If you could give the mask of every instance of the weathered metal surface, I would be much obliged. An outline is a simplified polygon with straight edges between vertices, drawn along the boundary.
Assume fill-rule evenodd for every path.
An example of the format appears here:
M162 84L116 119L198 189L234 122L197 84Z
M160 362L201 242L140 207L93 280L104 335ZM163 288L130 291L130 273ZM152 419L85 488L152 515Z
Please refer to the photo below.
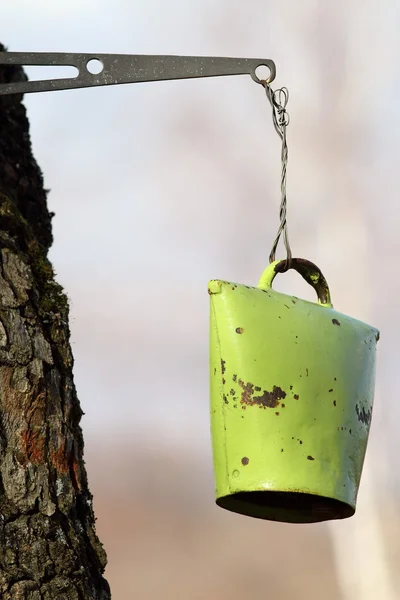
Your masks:
M270 83L275 79L276 69L275 63L271 59L189 56L153 55L108 54L52 53L30 52L26 53L14 52L0 52L0 65L7 66L71 66L76 68L78 72L76 77L33 81L13 82L0 84L0 95L52 91L109 85L168 80L249 74L256 83L262 83L256 73L256 69L261 66L266 66L271 71L266 83ZM93 61L100 61L100 72L92 73L89 69L89 64Z
M312 522L348 517L354 514L370 426L374 393L376 345L379 338L377 329L334 310L331 303L328 285L320 270L308 261L292 258L292 266L317 290L318 304L280 293L272 289L272 281L287 261L275 261L264 271L257 288L216 280L209 282L211 305L210 360L211 386L211 420L217 504L227 509L254 517L289 522Z

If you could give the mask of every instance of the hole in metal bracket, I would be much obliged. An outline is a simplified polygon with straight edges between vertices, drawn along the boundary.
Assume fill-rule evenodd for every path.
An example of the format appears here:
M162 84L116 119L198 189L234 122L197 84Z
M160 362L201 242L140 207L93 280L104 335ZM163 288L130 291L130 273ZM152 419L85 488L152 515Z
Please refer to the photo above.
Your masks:
M99 74L103 71L104 67L103 63L99 60L95 58L93 58L88 61L86 65L87 71L92 74Z
M30 81L42 81L58 79L72 79L78 77L79 71L76 67L72 66L64 65L44 66L34 65L28 65L23 67L27 74Z
M270 68L266 65L259 65L255 70L255 75L259 82L263 81L267 81L269 80L271 76L271 72Z

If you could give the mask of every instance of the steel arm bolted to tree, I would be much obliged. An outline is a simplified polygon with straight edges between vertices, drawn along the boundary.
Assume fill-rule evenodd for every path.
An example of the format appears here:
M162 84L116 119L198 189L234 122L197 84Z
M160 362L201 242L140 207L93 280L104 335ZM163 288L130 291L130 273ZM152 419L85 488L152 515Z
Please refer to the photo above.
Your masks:
M32 154L27 116L20 95L0 96L0 595L1 599L51 600L110 599L109 585L103 577L106 560L106 554L95 533L95 520L83 457L83 440L80 422L82 414L73 379L73 359L69 341L68 302L62 288L54 279L54 272L47 256L52 241L51 214L48 210L41 172ZM0 83L25 80L24 71L20 67L0 68Z

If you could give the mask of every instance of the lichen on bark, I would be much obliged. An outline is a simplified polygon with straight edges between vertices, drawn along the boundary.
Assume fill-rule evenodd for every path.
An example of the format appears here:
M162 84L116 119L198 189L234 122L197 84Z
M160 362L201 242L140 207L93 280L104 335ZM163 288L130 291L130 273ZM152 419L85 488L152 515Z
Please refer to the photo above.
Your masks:
M67 297L54 278L54 272L47 255L52 242L51 215L48 210L42 174L32 155L27 116L20 96L0 96L0 597L4 600L107 600L111 597L108 584L103 575L106 562L105 552L95 532L95 520L83 457L83 440L80 422L82 414L73 379L73 357L71 352ZM0 69L0 83L25 78L22 68L9 67Z

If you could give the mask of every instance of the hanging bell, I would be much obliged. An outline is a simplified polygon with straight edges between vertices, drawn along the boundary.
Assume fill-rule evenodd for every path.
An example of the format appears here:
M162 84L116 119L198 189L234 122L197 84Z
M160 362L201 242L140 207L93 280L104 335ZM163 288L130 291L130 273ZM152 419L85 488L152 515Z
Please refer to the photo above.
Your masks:
M272 283L277 273L287 270L286 261L275 261L266 268L256 288L218 280L211 281L208 288L211 300L210 343L211 423L217 504L225 509L257 518L294 523L309 523L350 517L355 513L357 496L368 439L374 395L376 346L380 335L377 329L334 310L326 280L317 266L305 259L291 259L291 266L317 291L318 304L272 290Z

